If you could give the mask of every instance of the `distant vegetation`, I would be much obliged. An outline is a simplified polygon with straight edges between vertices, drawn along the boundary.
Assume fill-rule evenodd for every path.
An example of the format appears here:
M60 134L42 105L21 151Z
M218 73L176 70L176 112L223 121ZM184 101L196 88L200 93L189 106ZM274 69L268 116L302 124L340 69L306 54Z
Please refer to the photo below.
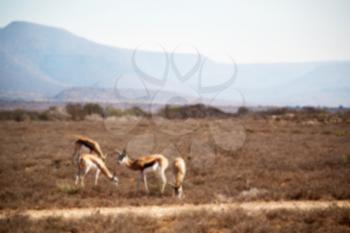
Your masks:
M266 119L270 119L278 121L282 121L285 120L309 124L334 123L348 122L350 119L350 110L340 107L336 109L314 107L307 106L300 108L285 108L287 107L279 108L273 108L253 114Z
M159 115L165 118L172 119L177 119L196 118L217 117L227 117L232 115L233 114L227 113L217 108L201 104L197 104L195 105L175 106L171 106L167 105L158 112L158 116Z
M106 114L104 114L104 109L98 104L96 103L88 103L84 105L80 104L67 104L65 110L66 108L66 112L70 115L72 120L84 120L86 116L94 114L98 115L102 117Z
M350 120L350 110L342 108L332 109L312 107L292 108L283 107L279 108L273 108L273 107L258 111L244 106L239 107L236 113L229 113L214 107L202 104L186 105L166 105L155 113L149 113L137 106L126 109L122 109L109 106L104 107L97 103L88 103L84 104L78 103L70 103L63 107L51 107L44 111L35 111L19 109L13 110L6 110L0 111L0 120L27 121L31 120L34 121L71 120L75 121L104 119L110 117L121 117L125 116L150 117L154 115L169 119L206 118L211 118L250 117L277 120L275 121L286 120L301 122L308 120L316 121L319 123L326 123L330 122L337 123Z
M70 103L63 107L51 107L47 110L43 111L33 111L21 109L11 110L6 110L0 111L0 120L11 120L19 122L22 121L28 121L30 120L35 121L42 120L40 121L63 120L70 120L77 121L84 120L91 116L99 117L101 119L108 117L136 116L143 117L148 117L151 115L138 107L133 107L125 110L112 107L103 107L99 104L95 103L88 103L84 104L76 103Z
M42 112L30 111L18 109L11 111L1 111L0 114L0 120L12 120L16 121L35 120L48 120L48 118L46 112Z
M242 106L238 108L237 114L240 115L245 115L249 113L249 108Z

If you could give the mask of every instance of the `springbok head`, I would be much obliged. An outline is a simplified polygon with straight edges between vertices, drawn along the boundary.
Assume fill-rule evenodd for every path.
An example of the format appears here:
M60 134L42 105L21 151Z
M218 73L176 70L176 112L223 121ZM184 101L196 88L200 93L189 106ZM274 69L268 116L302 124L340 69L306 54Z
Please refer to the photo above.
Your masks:
M174 192L177 197L181 199L182 197L183 199L184 193L183 195L183 190L182 185L178 186L174 185L176 184L169 183L169 184L174 190Z
M124 148L122 152L121 152L117 150L116 152L117 156L117 161L119 164L123 164L125 163L127 158L127 154L125 149Z

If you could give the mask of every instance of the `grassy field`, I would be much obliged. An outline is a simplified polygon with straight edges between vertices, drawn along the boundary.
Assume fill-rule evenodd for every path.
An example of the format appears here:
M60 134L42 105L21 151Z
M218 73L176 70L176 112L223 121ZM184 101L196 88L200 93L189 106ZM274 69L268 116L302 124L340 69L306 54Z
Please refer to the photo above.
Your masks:
M131 117L124 117L103 121L25 121L21 122L7 121L0 121L1 144L0 165L0 209L54 208L133 205L159 205L179 203L218 203L253 200L339 200L350 199L350 126L349 122L337 123L311 123L307 121L277 120L269 118L245 116L221 119L215 118L179 120L167 120ZM116 148L120 150L127 146L131 158L150 153L162 153L168 157L170 161L176 156L182 155L187 162L188 172L184 186L186 198L181 201L174 199L170 185L163 196L159 195L157 178L151 176L149 180L151 195L136 192L136 173L117 164L113 153ZM88 136L100 142L103 152L108 153L107 166L119 176L120 184L117 188L101 175L99 186L93 187L93 174L88 177L85 189L74 187L74 179L76 168L71 161L74 138L76 134ZM167 178L172 181L171 169L168 169Z
M35 232L39 233L44 232L117 232L121 233L138 232L188 232L192 233L207 232L227 233L232 232L242 233L267 232L271 233L278 232L292 233L293 232L324 232L343 233L350 232L350 209L344 209L330 208L330 209L305 212L293 212L282 210L268 212L264 212L252 215L241 211L235 211L218 214L210 214L206 212L197 212L158 219L147 217L138 217L130 215L122 215L115 218L96 215L85 219L75 220L67 220L56 218L51 218L34 222L24 217L17 217L10 219L0 220L0 232Z

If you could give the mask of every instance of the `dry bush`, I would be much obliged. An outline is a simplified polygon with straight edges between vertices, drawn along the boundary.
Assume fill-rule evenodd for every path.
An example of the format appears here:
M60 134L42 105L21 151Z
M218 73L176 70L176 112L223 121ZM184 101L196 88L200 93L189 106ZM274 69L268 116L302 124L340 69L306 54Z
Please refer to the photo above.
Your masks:
M122 110L121 109L117 109L109 106L105 108L107 109L105 110L107 117L120 117L124 115Z
M56 184L58 190L63 193L70 195L73 195L78 193L79 191L79 187L75 185L68 183L64 182L60 182Z
M66 109L67 113L71 116L72 120L83 120L85 118L85 114L83 110L83 106L80 104L75 104L71 103L66 105Z
M86 116L85 115L85 120L90 121L103 121L104 119L98 114L91 114Z
M208 106L201 104L197 104L193 105L173 106L167 105L163 108L159 110L158 115L169 119L181 119L196 118L217 117L227 117L232 115L214 107Z
M291 110L285 107L281 108L272 108L265 111L259 112L259 114L264 115L283 115L291 112Z
M99 104L95 103L87 103L84 105L83 105L79 103L71 103L66 105L66 109L67 113L71 116L72 120L84 120L87 115L91 115L95 114L100 116L103 117L104 115L104 110Z
M326 124L330 124L346 122L350 118L346 116L346 110L338 110L323 108L306 106L302 108L289 108L285 107L281 108L271 108L263 111L255 112L254 115L256 118L261 117L278 121L291 121L301 123L305 125Z
M102 117L104 116L104 111L103 106L102 108L99 104L95 103L88 103L84 105L82 111L83 111L85 115L90 115L94 114L98 115Z
M150 114L141 109L142 108L137 107L134 107L127 109L123 111L123 114L126 115L134 116L143 117L150 117Z
M24 110L22 109L15 109L17 110L5 111L0 111L0 120L11 120L19 122L23 121L38 120L48 120L48 118L47 111L41 112Z
M237 111L237 115L239 115L239 116L248 114L250 111L248 107L240 106L242 107L239 107Z

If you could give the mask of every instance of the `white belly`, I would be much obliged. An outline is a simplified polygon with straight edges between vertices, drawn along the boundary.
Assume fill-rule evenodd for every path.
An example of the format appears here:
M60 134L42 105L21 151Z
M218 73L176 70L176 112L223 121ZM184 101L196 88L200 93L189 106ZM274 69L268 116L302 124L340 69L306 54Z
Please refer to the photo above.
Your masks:
M145 170L144 168L144 172L149 173L150 172L154 172L158 170L159 168L159 163L158 162L156 163L155 164L151 166L146 168Z
M95 170L99 169L98 168L98 166L96 164L89 161L86 163L86 167L90 170L90 169Z

